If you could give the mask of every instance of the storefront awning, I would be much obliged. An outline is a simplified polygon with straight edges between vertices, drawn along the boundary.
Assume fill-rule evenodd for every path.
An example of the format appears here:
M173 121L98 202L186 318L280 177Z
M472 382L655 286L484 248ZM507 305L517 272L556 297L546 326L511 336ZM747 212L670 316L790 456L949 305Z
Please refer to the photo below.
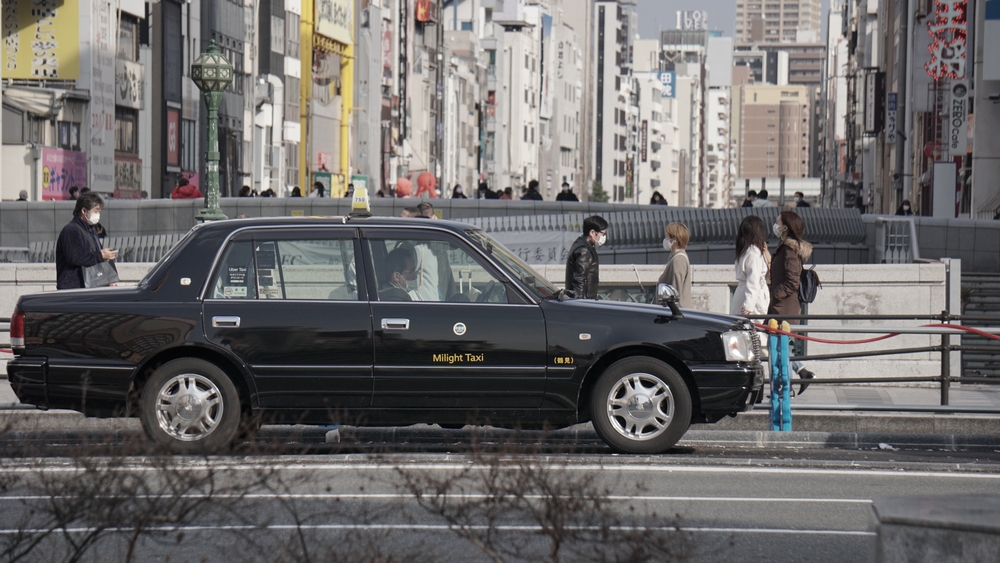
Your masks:
M60 112L67 98L81 98L86 99L86 95L82 92L47 88L34 88L19 86L10 86L3 89L3 103L21 111L43 118L53 118Z

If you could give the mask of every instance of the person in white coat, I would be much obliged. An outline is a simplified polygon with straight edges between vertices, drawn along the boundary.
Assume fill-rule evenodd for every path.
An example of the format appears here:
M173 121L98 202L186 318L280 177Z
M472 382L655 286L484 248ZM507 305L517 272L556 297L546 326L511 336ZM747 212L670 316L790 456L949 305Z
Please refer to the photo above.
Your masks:
M768 286L768 277L770 266L770 255L766 245L767 229L762 219L754 215L748 215L740 224L736 240L736 253L735 272L738 283L731 304L731 314L741 316L757 316L766 315L770 301L770 294Z

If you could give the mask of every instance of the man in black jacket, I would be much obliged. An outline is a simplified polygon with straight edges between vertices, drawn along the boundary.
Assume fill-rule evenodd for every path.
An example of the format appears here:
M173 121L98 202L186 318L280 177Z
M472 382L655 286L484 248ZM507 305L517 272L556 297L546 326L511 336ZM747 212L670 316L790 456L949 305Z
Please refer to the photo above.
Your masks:
M85 287L84 283L83 268L116 258L118 251L113 249L101 249L101 244L94 226L99 223L103 202L99 194L88 192L77 198L73 219L63 228L57 241L56 252L57 289L72 289Z
M531 200L542 201L543 198L539 191L539 182L536 180L531 180L529 183L527 192L522 196L521 200Z
M583 233L573 244L570 250L566 267L565 290L569 296L579 298L596 299L599 282L599 262L596 247L603 245L606 241L607 221L599 216L595 215L586 218L583 223Z

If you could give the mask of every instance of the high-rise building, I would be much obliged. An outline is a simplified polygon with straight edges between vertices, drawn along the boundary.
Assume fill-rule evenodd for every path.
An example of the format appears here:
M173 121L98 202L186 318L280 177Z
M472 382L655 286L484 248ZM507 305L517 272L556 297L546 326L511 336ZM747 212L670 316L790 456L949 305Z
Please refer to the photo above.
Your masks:
M600 183L612 202L634 201L635 197L632 189L634 146L638 113L638 101L632 90L632 38L637 27L636 0L602 0L594 3L594 25L592 29L595 58L592 65L594 94L593 157L592 178Z
M774 43L789 42L815 42L819 40L821 9L821 0L736 0L736 15L735 38L737 42Z
M744 85L733 87L733 99L739 101L740 110L733 120L734 128L733 135L739 138L738 175L742 178L769 178L783 176L791 178L802 178L810 176L810 121L813 103L810 88L801 86Z

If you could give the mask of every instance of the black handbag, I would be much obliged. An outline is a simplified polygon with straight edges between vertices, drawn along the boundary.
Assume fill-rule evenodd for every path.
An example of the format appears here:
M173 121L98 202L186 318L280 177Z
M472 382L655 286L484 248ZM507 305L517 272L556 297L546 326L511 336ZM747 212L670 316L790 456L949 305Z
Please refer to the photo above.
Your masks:
M104 287L120 281L118 274L113 261L102 261L94 265L82 267L83 279L85 288L89 288ZM101 251L95 240L93 234L80 227L93 250Z

